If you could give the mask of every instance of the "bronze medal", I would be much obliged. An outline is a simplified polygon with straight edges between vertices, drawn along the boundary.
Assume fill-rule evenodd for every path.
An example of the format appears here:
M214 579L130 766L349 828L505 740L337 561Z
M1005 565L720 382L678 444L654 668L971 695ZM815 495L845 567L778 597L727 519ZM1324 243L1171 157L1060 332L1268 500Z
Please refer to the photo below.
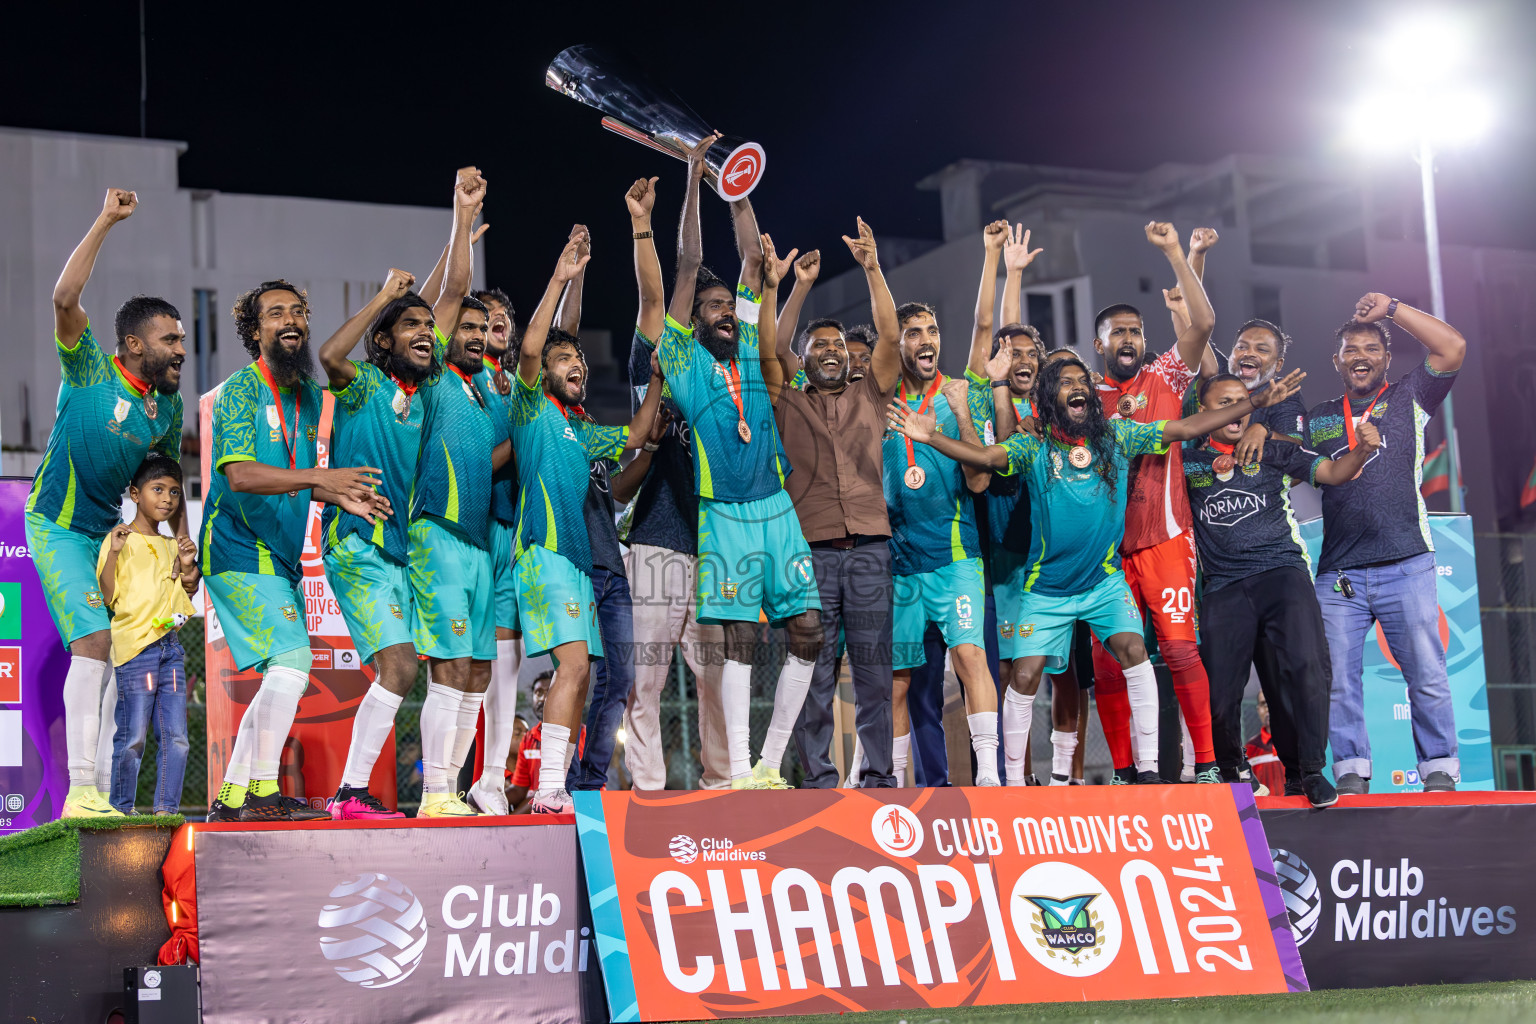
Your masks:
M1230 474L1233 470L1235 466L1235 459L1230 454L1221 454L1212 460L1212 468L1216 474Z
M511 390L511 383L508 375L504 369L498 369L493 378L495 387L498 393L503 396L510 394Z
M1092 454L1089 448L1081 445L1077 445L1072 447L1068 455L1068 460L1073 467L1079 469L1086 469L1092 463Z
M750 443L752 436L751 430L745 419L738 420L738 434L743 443Z
M1124 418L1130 417L1136 410L1136 401L1134 397L1130 395L1123 395L1119 400L1117 404L1117 411L1120 416Z
M152 391L147 391L144 397L144 411L148 419L153 422L156 418L158 413L158 405Z
M904 481L907 487L914 490L920 489L924 484L926 476L925 472L921 467L913 465L909 468L904 475Z

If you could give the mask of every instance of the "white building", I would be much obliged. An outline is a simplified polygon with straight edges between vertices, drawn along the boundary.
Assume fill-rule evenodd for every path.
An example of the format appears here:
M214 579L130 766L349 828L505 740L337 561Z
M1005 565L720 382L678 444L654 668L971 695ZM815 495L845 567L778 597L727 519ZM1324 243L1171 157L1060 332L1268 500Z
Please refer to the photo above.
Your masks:
M108 186L136 190L140 202L135 214L109 234L82 300L101 343L111 351L113 313L126 298L141 293L163 296L181 311L188 338L181 385L188 412L186 431L196 432L197 397L250 360L235 332L230 309L237 294L265 280L282 277L305 289L311 305L312 348L376 293L391 265L406 268L424 278L439 256L450 229L451 180L445 179L441 209L186 190L178 182L177 159L187 146L178 142L0 128L0 321L7 325L3 345L6 379L0 382L0 438L8 450L3 469L8 475L32 475L52 424L60 376L53 335L52 287L65 262L98 213ZM477 251L476 280L483 280L483 256Z

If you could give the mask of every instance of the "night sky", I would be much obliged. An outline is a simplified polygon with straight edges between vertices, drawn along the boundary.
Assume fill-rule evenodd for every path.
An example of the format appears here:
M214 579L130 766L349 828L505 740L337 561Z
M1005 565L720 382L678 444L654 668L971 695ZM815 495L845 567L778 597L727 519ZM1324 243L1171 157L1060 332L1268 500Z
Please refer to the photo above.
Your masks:
M217 190L443 206L446 214L454 168L475 162L488 177L486 260L491 281L509 290L524 320L573 221L589 223L595 244L585 321L626 333L636 303L622 194L636 175L661 174L657 227L664 254L672 249L684 165L600 129L598 114L543 87L545 65L563 46L589 41L629 51L721 130L761 141L768 154L766 177L753 196L761 222L783 249L821 247L831 274L853 265L839 239L861 213L881 235L939 237L938 195L914 190L917 179L965 157L1132 171L1167 161L1204 162L1234 152L1322 158L1342 153L1341 110L1373 74L1368 47L1414 4L1279 1L1094 2L707 4L184 4L147 0L148 135L187 141L180 182ZM1536 249L1536 205L1529 178L1536 161L1536 3L1458 3L1452 9L1471 20L1480 43L1468 75L1499 100L1495 135L1440 161L1441 226L1446 240ZM27 12L0 65L0 124L119 135L139 135L138 5L60 4ZM706 261L735 278L726 209L705 198ZM1418 170L1394 146L1394 125L1378 127L1383 180L1413 183Z

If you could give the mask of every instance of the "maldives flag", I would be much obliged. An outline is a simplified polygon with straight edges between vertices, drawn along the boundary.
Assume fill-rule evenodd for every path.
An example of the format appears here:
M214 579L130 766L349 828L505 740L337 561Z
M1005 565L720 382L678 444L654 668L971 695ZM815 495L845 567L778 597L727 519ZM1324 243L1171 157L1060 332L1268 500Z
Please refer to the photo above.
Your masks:
M1521 509L1536 504L1536 465L1533 465L1532 470L1528 477L1522 492L1520 500Z
M1446 442L1442 441L1437 447L1427 454L1423 461L1421 491L1424 497L1449 490L1449 456ZM1528 484L1528 493L1532 493L1532 500L1536 502L1536 492L1531 492Z

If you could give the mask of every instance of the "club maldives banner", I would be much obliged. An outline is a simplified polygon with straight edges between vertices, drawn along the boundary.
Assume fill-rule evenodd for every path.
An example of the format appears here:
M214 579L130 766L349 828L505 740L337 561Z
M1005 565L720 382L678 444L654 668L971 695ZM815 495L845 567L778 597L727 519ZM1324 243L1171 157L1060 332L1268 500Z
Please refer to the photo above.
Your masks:
M212 1024L302 1020L315 1024L378 1024L389 1022L581 1021L581 972L597 966L583 918L574 833L567 817L553 822L528 818L485 824L425 822L381 827L359 822L272 830L200 825L195 832L196 906L204 1020Z
M806 790L794 792L574 793L584 870L613 1021L648 1021L976 1005L1297 991L1307 985L1286 918L1257 811L1248 787Z
M26 478L0 478L0 835L52 821L61 811L68 787L62 685L70 660L51 618L25 535L24 511L32 480Z
M320 504L312 502L302 563L305 606L313 657L310 687L301 699L295 723L283 751L279 781L282 792L319 806L337 790L349 745L353 713L373 680L372 666L362 666L325 574L321 554ZM232 751L241 718L261 683L257 670L236 671L215 610L205 595L209 800L215 796ZM390 732L370 779L370 790L392 809L396 803L395 736ZM206 473L218 472L211 459L212 411L219 391L215 389L200 400L201 454ZM317 466L328 466L330 434L334 407L333 397L326 391L317 435Z
M1459 790L1494 790L1493 764L1473 532L1470 516L1433 514L1428 517L1436 556L1440 635L1446 651L1448 677L1457 728L1461 774ZM1363 649L1364 712L1370 738L1373 769L1372 790L1378 794L1422 791L1411 725L1411 703L1404 680L1378 623ZM1322 542L1322 520L1317 519L1300 524L1315 566Z
M1361 798L1321 814L1302 809L1264 810L1263 818L1292 928L1313 988L1363 987L1536 978L1536 901L1524 852L1536 847L1536 794L1492 794Z

